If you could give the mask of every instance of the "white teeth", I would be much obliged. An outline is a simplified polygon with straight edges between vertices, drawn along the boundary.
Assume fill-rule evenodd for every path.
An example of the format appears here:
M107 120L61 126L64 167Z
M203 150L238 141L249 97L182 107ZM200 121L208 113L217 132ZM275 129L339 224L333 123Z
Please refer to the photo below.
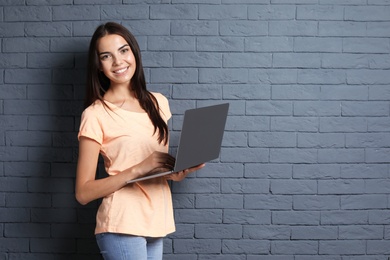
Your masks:
M115 73L119 74L124 72L128 69L127 68L123 68L123 69L115 71Z

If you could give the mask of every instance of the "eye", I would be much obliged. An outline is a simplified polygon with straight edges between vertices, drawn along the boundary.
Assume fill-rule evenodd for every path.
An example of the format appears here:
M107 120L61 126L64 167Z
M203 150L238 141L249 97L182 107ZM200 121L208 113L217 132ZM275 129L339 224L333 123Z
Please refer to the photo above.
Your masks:
M108 59L109 57L110 59L110 55L106 54L100 56L100 60L102 60L103 61Z
M123 48L125 49L121 49L120 52L123 54L127 53L129 50L129 48Z

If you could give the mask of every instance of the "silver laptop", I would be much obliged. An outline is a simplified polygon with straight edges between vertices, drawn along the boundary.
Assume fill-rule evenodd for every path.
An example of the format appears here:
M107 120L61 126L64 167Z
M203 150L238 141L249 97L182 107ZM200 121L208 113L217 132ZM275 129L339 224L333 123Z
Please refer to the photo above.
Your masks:
M143 177L127 181L127 183L132 183L162 176L187 169L198 165L218 158L220 153L221 146L229 107L229 103L222 104L187 110L185 111L184 118L177 151L175 164L173 170L165 172L153 174Z

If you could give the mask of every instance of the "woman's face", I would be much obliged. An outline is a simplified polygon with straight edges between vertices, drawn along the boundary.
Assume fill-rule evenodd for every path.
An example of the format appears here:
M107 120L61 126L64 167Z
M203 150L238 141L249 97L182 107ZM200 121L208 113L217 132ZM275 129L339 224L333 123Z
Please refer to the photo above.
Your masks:
M135 72L136 68L136 61L130 47L126 41L122 36L115 34L109 34L99 39L97 43L97 49L100 62L100 68L102 71L110 81L112 85L125 84L129 84Z

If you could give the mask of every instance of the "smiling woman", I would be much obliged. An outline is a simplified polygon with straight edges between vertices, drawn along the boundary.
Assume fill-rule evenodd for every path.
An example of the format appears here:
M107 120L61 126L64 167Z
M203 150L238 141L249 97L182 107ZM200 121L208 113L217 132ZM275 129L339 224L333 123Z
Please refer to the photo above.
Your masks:
M108 23L98 27L92 37L89 52L87 90L84 110L82 115L79 132L79 154L76 179L76 198L83 205L97 199L104 198L97 213L95 234L101 253L105 259L125 260L162 259L163 247L162 237L175 231L171 193L167 180L181 181L187 174L203 167L203 165L172 174L165 177L159 177L126 185L126 181L157 172L171 169L176 161L168 152L168 131L167 122L171 116L168 101L162 94L149 92L146 87L140 52L136 39L127 29L116 23ZM108 177L96 180L96 175L99 153L103 156Z

